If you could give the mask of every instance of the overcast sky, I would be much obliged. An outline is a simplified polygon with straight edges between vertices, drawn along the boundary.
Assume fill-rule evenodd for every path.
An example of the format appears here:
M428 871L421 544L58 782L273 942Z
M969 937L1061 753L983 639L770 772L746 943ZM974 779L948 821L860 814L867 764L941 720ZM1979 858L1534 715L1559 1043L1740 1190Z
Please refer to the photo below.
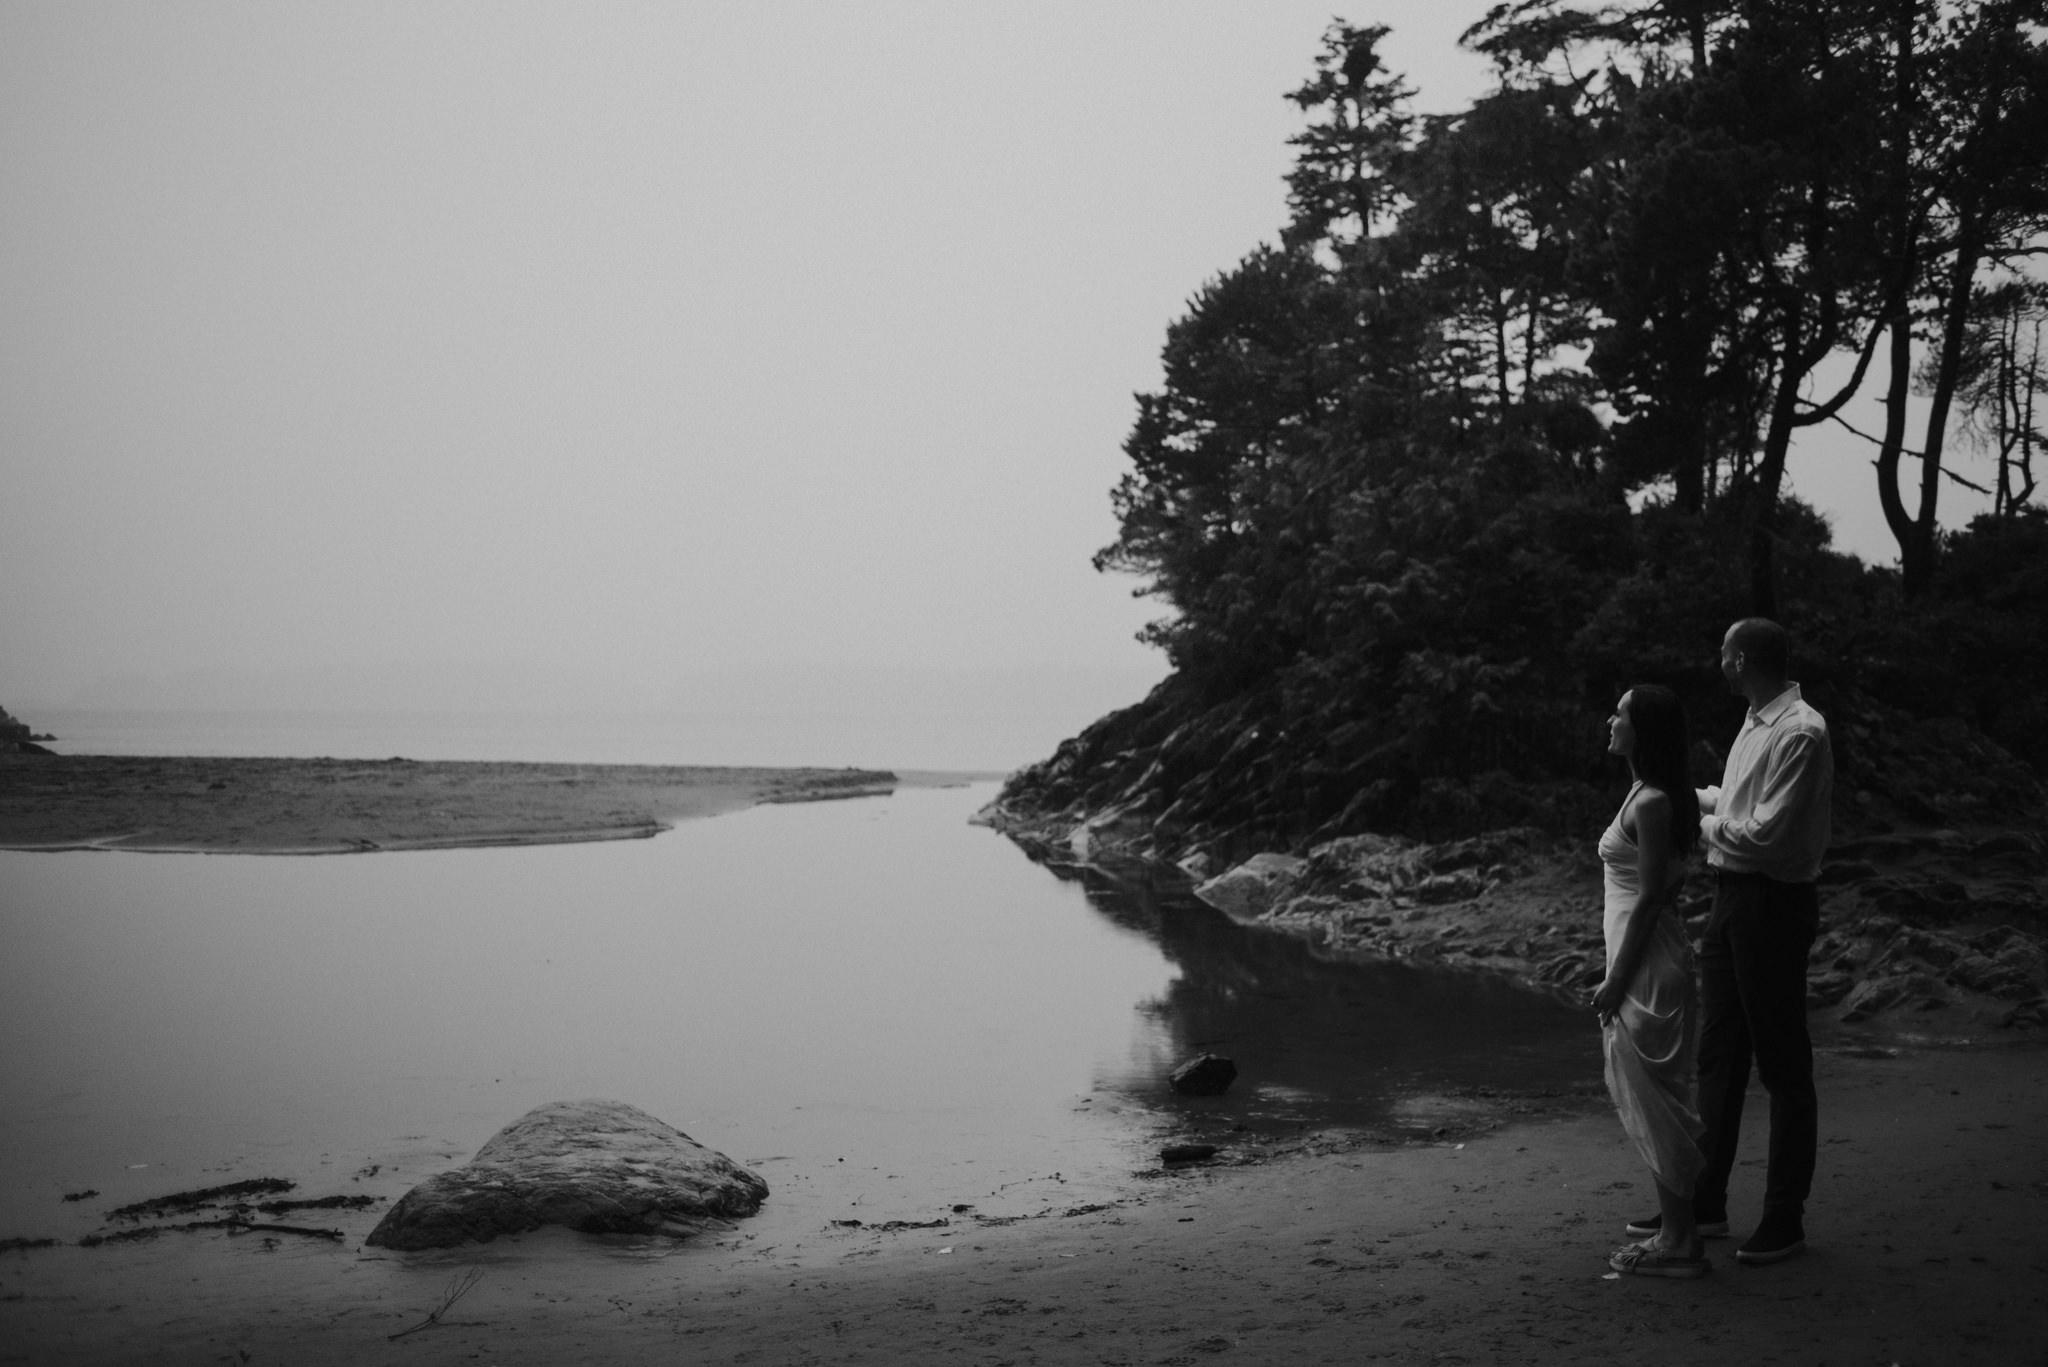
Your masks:
M592 680L596 704L656 701L683 674L803 664L1073 668L1145 676L1163 667L1131 634L1157 610L1088 562L1115 531L1108 503L1136 390L1154 387L1163 331L1195 288L1277 231L1296 110L1281 97L1305 78L1330 13L1395 26L1390 56L1441 110L1481 91L1485 67L1454 46L1485 0L1427 3L664 3L9 3L0 25L0 702L147 701L165 679L266 677L319 703L310 681L490 674ZM1843 542L1891 559L1861 455L1802 455L1793 484L1835 514Z

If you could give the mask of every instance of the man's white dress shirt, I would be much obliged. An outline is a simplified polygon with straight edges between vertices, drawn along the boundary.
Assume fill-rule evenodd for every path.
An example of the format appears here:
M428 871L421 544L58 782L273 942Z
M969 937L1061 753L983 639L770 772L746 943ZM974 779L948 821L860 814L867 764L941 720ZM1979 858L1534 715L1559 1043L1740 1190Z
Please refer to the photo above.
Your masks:
M1798 684L1792 684L1770 701L1750 711L1728 754L1721 786L1698 790L1703 817L1701 831L1709 865L1726 872L1756 872L1784 882L1804 883L1816 880L1830 835L1833 761L1825 720L1802 699Z

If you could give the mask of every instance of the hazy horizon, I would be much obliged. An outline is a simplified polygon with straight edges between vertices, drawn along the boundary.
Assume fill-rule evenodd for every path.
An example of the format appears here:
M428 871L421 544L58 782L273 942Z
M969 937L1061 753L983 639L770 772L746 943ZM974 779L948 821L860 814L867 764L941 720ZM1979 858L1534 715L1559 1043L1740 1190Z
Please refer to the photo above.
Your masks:
M1166 665L1132 635L1161 609L1088 562L1116 533L1109 501L1137 391L1155 387L1164 332L1197 288L1278 232L1301 85L1332 15L1394 26L1388 57L1442 111L1483 91L1487 68L1454 41L1490 4L1292 3L738 5L269 6L221 1L0 6L0 304L0 704L148 707L248 696L279 706L433 707L489 695L522 707L661 698L719 672L1068 670L1147 685ZM1864 453L1840 432L1808 430L1793 455L1789 486L1832 516L1840 545L1879 563L1892 559ZM1951 488L1944 522L1968 514Z
M1091 707L1088 717L1138 699L1166 670L1046 665L979 667L969 664L929 666L791 661L709 669L646 680L568 666L512 671L480 661L395 666L364 664L340 670L282 669L251 674L204 666L172 675L109 677L66 698L0 698L0 704L30 722L38 710L147 712L278 713L462 713L636 715L682 712L769 716L787 712L961 710L1055 711Z

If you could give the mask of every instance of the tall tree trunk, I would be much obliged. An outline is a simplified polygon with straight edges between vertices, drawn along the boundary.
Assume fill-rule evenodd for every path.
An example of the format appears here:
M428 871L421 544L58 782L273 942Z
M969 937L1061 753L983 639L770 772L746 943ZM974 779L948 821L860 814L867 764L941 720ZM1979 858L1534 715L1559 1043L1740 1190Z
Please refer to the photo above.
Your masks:
M1523 352L1523 391L1525 403L1535 392L1535 368L1538 360L1540 292L1532 283L1529 288L1525 338Z
M1963 342L1968 322L1971 289L1982 252L1980 223L1974 210L1966 210L1959 225L1945 304L1946 314L1922 453L1920 502L1912 533L1915 544L1913 556L1903 561L1905 592L1910 596L1922 595L1932 586L1942 457L1946 427L1957 383Z
M1923 564L1914 520L1906 511L1900 489L1900 472L1908 421L1907 402L1912 382L1912 328L1909 300L1918 270L1918 238L1910 196L1912 125L1916 94L1915 45L1916 0L1897 0L1894 18L1895 90L1890 149L1894 200L1892 249L1899 253L1900 285L1890 323L1890 373L1885 402L1885 428L1876 463L1881 507L1889 529L1899 545L1902 580L1909 586L1925 582L1932 568Z
M1910 579L1917 569L1912 563L1916 554L1913 518L1907 513L1900 492L1900 468L1907 426L1907 400L1912 382L1911 327L1909 315L1902 309L1890 322L1890 373L1885 400L1885 426L1876 461L1880 502L1889 529L1900 546L1902 571Z
M2017 467L2019 484L2014 500L2015 507L2027 504L2036 488L2032 463L2037 429L2035 425L2035 402L2041 371L2040 323L2032 324L2031 345L2022 391L2024 398L2016 407L2019 438Z
M1760 616L1775 616L1777 608L1775 568L1777 510L1801 386L1813 365L1811 341L1804 335L1805 311L1803 303L1794 304L1786 320L1776 387L1763 449L1747 491L1745 512L1750 531L1749 555L1753 612Z
M1709 447L1706 401L1708 358L1710 343L1706 330L1689 316L1674 356L1674 377L1671 427L1673 431L1675 452L1673 471L1675 501L1681 512L1700 513L1710 493L1707 487Z
M1498 409L1498 421L1504 425L1511 410L1511 387L1510 382L1512 358L1507 332L1510 310L1508 302L1496 288L1492 298L1493 345Z
M1706 73L1708 59L1706 33L1705 8L1706 0L1684 0L1682 11L1688 35L1692 65L1692 75L1695 80L1702 78Z
M2016 363L2018 344L2018 310L2011 309L1998 321L1999 337L1994 398L1997 452L1997 461L1993 513L1994 517L2003 517L2010 509L2013 478L2013 451L2017 439L2012 420L2018 409Z
M1702 510L1705 500L1704 476L1707 457L1706 417L1696 403L1688 403L1674 416L1674 445L1678 452L1673 470L1675 502L1680 511L1694 515Z

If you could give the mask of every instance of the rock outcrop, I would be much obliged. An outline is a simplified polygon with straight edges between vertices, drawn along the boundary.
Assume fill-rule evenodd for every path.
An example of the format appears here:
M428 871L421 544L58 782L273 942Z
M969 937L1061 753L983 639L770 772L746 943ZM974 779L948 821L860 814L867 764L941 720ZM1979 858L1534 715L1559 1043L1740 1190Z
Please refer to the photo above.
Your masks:
M1195 888L1196 895L1241 919L1309 935L1335 952L1379 955L1506 973L1574 998L1601 979L1604 968L1598 866L1588 851L1524 827L1436 845L1373 834L1340 838L1311 848L1305 859L1265 852ZM1955 1009L1977 1026L2033 1027L2048 1023L2048 852L2030 835L2010 831L1976 835L1942 830L1856 838L1833 846L1821 877L1824 929L1810 955L1809 1007L1852 1025L1887 1015ZM1713 897L1712 873L1695 859L1678 905L1695 935L1704 928Z
M0 752L23 753L45 755L52 753L36 742L54 740L54 736L35 733L29 725L12 716L4 707L0 707Z
M1544 723L1543 735L1597 731L1602 743L1490 758L1437 737L1433 751L1392 716L1362 715L1334 691L1296 696L1268 683L1222 697L1176 673L1135 704L1106 715L1059 745L1049 758L1013 772L979 817L1046 864L1113 866L1131 861L1177 866L1199 881L1264 850L1299 856L1333 839L1378 832L1441 841L1523 826L1589 844L1611 816L1626 783L1617 766L1599 761L1605 734L1594 713ZM2026 763L1956 716L1920 716L1853 687L1832 683L1807 692L1829 719L1836 764L1837 834L2011 823L2026 828L2048 803L2041 780ZM1698 735L1725 743L1740 722L1738 709L1696 716ZM1701 777L1717 772L1724 753L1703 739L1694 760Z
M1568 765L1549 776L1482 770L1460 779L1446 773L1381 774L1389 750L1349 727L1283 726L1283 699L1248 693L1215 703L1176 675L1141 702L1100 719L1039 763L1015 772L978 817L1049 868L1190 879L1194 895L1236 919L1308 935L1330 952L1393 957L1508 974L1577 1000L1605 974L1596 837L1621 799L1620 776L1610 764L1605 785ZM1836 756L1834 843L1821 877L1825 934L1813 950L1810 1005L1852 1025L1895 1013L1953 1010L1956 1029L2048 1023L2048 852L2035 834L2048 818L2048 791L2026 764L1957 717L1920 717L1854 689L1833 689L1826 703ZM1696 858L1678 905L1696 936L1713 901L1713 878ZM1693 763L1701 775L1717 770L1721 754L1702 741Z
M754 1215L769 1192L762 1178L645 1112L619 1101L593 1100L545 1103L495 1134L464 1167L429 1178L403 1196L366 1239L369 1245L400 1250L446 1247L555 1224L586 1233L689 1235L709 1223Z

